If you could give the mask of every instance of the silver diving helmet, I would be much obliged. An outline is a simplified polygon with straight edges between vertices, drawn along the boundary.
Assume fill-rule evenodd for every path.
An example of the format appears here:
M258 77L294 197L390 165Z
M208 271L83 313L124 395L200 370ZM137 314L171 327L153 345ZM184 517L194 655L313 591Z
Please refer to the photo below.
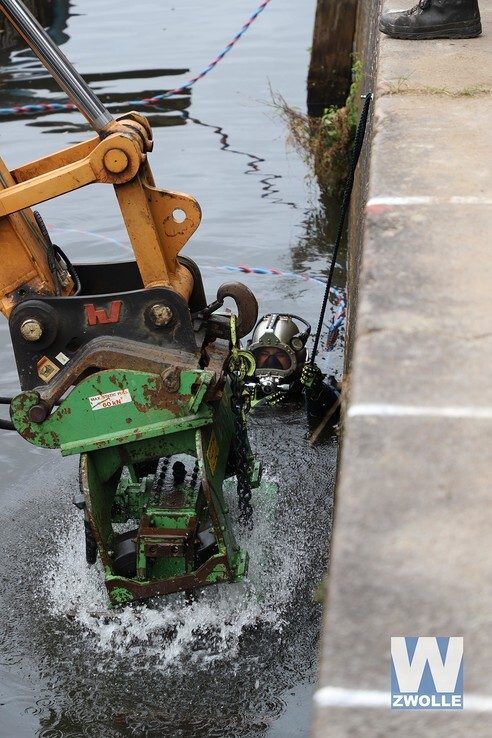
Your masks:
M311 332L311 326L303 319L296 315L284 314L267 314L260 319L255 328L248 346L249 351L254 355L256 362L256 369L255 374L265 395L280 389L288 390L291 384L297 379L301 369L308 359L306 344ZM296 323L302 324L302 328Z

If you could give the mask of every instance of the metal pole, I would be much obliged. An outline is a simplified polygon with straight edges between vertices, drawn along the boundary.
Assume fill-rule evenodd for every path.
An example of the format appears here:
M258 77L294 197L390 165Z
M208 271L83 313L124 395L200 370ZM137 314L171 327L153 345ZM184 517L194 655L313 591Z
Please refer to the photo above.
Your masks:
M0 0L0 9L16 29L74 104L85 117L93 129L98 132L102 131L115 119L89 87L73 66L43 28L20 0Z

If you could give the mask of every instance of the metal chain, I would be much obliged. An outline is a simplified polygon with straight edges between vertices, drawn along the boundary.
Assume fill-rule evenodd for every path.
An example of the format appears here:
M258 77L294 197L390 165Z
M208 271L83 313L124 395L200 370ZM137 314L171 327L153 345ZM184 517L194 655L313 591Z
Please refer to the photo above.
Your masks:
M233 453L237 482L238 501L240 513L239 520L246 525L251 525L252 509L251 501L252 497L251 482L251 456L246 424L245 399L242 383L236 375L232 374L231 379L232 394L231 399L231 408L234 415L234 428Z
M254 374L256 368L254 358L250 352L240 350L236 332L236 316L231 315L231 352L226 369L231 381L231 407L234 417L234 436L232 445L234 466L236 472L239 507L240 512L239 521L251 528L252 520L252 508L251 469L253 460L247 432L246 416L251 404L251 399L245 384L246 379Z

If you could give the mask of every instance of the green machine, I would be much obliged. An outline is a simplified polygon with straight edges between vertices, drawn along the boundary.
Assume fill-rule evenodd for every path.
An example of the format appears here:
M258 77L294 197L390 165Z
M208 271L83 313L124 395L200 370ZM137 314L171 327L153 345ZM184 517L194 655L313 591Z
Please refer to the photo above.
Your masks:
M200 206L191 196L156 188L147 158L154 141L146 118L134 112L115 120L19 0L0 0L0 7L96 131L96 137L11 171L0 161L0 241L3 249L0 270L0 310L7 316L22 391L11 402L12 425L27 442L68 455L80 454L80 491L73 501L84 513L87 562L93 565L99 554L111 603L117 605L181 591L187 592L218 582L239 582L246 574L248 555L236 542L226 486L237 492L237 518L250 525L253 490L261 484L261 468L253 458L246 430L248 395L244 387L256 368L253 356L240 348L239 340L255 327L258 309L255 297L243 284L231 283L221 286L214 301L207 305L200 273L194 262L178 253L200 223ZM136 260L121 263L73 264L51 239L39 213L30 207L94 182L113 186ZM227 297L235 301L237 314L218 314Z
M98 552L104 567L106 586L113 605L180 591L188 591L214 583L240 581L246 573L248 556L237 544L223 486L238 487L240 517L249 524L251 491L260 484L261 471L250 450L245 425L243 396L233 392L255 368L246 351L219 349L205 370L196 367L196 357L181 355L180 360L154 349L144 349L128 339L111 339L112 350L119 349L119 364L130 364L138 368L118 368L95 371L74 386L56 408L48 414L52 400L43 389L22 392L11 403L12 420L18 432L31 443L48 448L59 448L63 455L80 454L80 493L73 502L84 511L87 561L95 564ZM234 315L231 319L233 334L236 322ZM142 354L136 362L135 350ZM106 338L96 344L109 343Z

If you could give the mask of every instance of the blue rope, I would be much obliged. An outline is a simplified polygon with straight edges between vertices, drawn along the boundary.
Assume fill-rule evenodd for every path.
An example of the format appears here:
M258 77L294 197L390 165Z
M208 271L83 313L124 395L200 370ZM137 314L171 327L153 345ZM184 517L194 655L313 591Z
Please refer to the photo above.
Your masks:
M147 107L156 105L158 102L184 92L189 92L190 88L214 69L221 60L227 55L256 19L272 0L263 0L257 8L222 51L198 74L182 86L161 94L152 97L135 100L130 100L119 104L126 105ZM76 106L70 102L64 103L60 103L42 102L16 106L12 107L0 108L0 116L24 115L23 116L39 113L49 113L65 111L71 112L77 110Z

